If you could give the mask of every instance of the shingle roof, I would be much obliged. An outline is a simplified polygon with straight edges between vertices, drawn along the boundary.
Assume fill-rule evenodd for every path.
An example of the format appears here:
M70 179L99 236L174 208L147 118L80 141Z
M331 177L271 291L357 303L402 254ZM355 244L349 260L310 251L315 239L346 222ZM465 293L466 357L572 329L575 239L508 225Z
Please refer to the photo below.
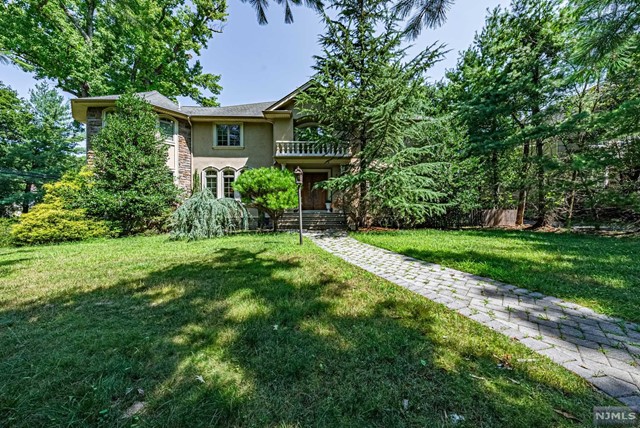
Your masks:
M165 96L154 90L154 91L135 93L139 96L147 101L154 106L171 111L189 116L204 117L250 117L263 118L263 111L274 104L274 101L219 107L185 106L180 106ZM82 98L83 101L114 101L119 99L120 95L108 95L106 96L101 96Z
M219 107L184 106L179 111L190 116L210 116L233 117L256 117L263 118L263 111L268 107L273 104L273 100L269 102L265 102Z

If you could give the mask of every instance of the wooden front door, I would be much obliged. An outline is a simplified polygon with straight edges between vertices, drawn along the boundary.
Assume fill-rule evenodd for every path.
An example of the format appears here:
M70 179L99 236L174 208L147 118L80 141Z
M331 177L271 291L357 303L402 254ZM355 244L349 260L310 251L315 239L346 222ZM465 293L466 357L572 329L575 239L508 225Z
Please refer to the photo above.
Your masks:
M302 210L326 210L325 203L327 199L327 191L323 189L314 189L314 186L319 182L328 180L328 172L305 172L303 177L302 198Z

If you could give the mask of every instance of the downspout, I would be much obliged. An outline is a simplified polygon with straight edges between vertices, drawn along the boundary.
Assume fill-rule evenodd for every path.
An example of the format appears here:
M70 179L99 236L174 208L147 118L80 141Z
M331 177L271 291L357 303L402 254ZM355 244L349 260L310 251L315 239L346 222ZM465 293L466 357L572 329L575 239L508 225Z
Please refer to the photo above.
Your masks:
M194 181L193 183L194 171L194 167L193 150L194 146L193 129L193 125L190 119L190 115L187 115L187 120L190 126L190 139L191 143L190 152L190 178L192 187L191 191L193 195L194 190L193 187ZM198 191L202 190L203 189L198 189ZM202 187L202 182L201 185Z

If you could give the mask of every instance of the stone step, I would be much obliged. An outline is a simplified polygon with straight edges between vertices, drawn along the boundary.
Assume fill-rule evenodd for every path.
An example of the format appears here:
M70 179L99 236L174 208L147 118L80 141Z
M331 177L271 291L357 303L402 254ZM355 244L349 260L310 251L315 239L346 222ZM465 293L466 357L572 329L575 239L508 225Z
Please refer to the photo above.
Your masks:
M341 213L307 213L303 212L303 229L310 230L346 229L347 225L345 216ZM299 225L299 220L298 213L285 213L279 222L279 228L286 230L298 229Z
M303 212L303 218L344 218L344 214L340 213L318 212ZM298 218L298 213L293 213L289 212L283 214L282 218Z

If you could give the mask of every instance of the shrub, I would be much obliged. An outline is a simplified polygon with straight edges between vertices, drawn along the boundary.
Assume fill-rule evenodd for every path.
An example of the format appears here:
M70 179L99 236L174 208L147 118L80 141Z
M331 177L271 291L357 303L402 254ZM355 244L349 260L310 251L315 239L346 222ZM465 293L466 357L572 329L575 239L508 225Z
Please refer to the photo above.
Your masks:
M283 214L285 209L293 208L297 206L297 196L295 178L291 171L274 168L258 168L256 169L251 169L243 173L233 184L234 189L240 193L242 197L242 201L249 206L256 208L267 213L273 221L274 231L277 231L278 220Z
M17 219L13 218L0 218L0 247L7 247L12 244L11 231L12 227L17 223Z
M44 185L45 195L43 201L46 203L51 203L55 201L61 202L65 208L83 208L90 197L89 193L94 184L94 175L92 170L89 166L84 166L78 171L72 171L65 173L59 181Z
M124 95L117 101L115 114L109 116L108 122L92 140L92 146L94 153L94 163L95 183L85 204L89 214L118 224L124 234L138 233L157 227L168 214L176 202L179 191L173 181L173 176L166 164L167 160L166 146L160 141L157 129L157 117L148 103L134 95Z
M188 199L173 213L171 221L171 238L176 239L184 239L193 240L220 236L237 231L248 229L249 214L241 203L233 199L218 199L208 188L196 193Z
M20 216L19 221L11 230L11 240L17 245L23 245L40 244L82 240L92 238L114 236L118 231L111 228L108 222L88 217L86 211L82 206L93 183L93 175L89 167L84 167L78 172L67 172L59 181L44 185L44 201L36 205L30 212Z
M19 222L12 229L11 235L13 242L17 245L26 245L52 243L81 240L100 237L107 237L113 234L106 222L88 218L84 210L80 208L72 209L65 208L59 200L49 203L44 202L35 206L30 212L21 216Z

